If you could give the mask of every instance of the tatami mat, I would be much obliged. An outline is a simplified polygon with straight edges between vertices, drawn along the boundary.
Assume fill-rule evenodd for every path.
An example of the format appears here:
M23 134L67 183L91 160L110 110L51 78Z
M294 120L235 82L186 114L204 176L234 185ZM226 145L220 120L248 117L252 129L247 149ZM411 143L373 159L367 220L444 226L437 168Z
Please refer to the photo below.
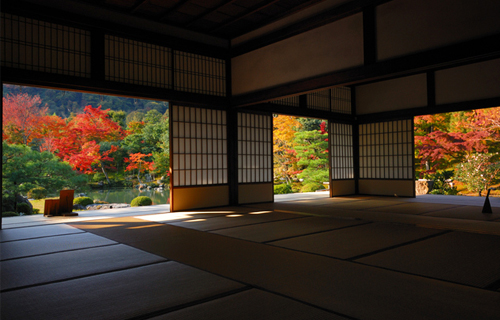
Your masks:
M482 213L482 207L474 206L462 206L454 208L445 210L434 211L424 214L426 216L440 217L447 218L460 219L475 220L492 221L500 218L500 208L492 208L492 214L486 214Z
M1 264L1 283L0 287L2 291L14 288L67 279L127 268L164 261L164 258L150 254L132 247L120 244L107 246L70 251L3 261Z
M367 210L371 211L386 212L390 213L411 214L415 214L417 215L435 211L444 210L452 208L456 208L456 205L448 204L426 203L405 203L401 202L396 204L392 206L388 206L373 208L368 208Z
M240 320L274 320L278 319L295 320L319 320L326 319L337 320L348 319L274 294L265 292L260 290L253 289L211 301L153 318L150 320L222 320L226 319L231 320L235 319Z
M397 245L427 237L442 232L438 230L388 223L381 223L377 222L348 228L309 235L273 242L271 244L296 250L329 256L343 259L347 259L366 254Z
M435 319L492 319L498 316L497 309L500 299L500 294L490 291L438 281L340 260L227 237L200 231L168 225L159 225L133 218L119 218L73 225L85 230L90 231L188 265L271 292L344 315L360 319ZM149 273L144 279L155 278ZM179 292L189 291L187 287ZM205 287L200 282L198 286Z
M74 234L41 238L15 241L9 242L4 242L0 244L1 251L0 254L1 260L24 257L70 250L115 244L116 242L110 240L90 233L78 233Z
M361 224L367 222L353 219L322 218L320 217L304 217L299 219L293 219L271 222L255 225L243 226L219 230L213 232L215 233L241 239L259 242L264 242L303 235L323 231Z
M259 223L273 221L300 218L303 216L293 214L269 211L253 211L249 213L242 213L228 214L224 216L210 218L208 219L196 219L170 223L170 224L183 227L190 228L202 231L207 231L239 226L246 225L257 224Z
M459 232L452 232L402 247L379 253L375 255L359 259L359 262L405 272L466 284L478 287L484 287L500 279L500 236L478 234Z
M45 319L94 319L126 319L189 303L241 288L241 284L186 266L173 262L166 262L147 266L135 268L88 277L2 293L2 319L32 319L36 320Z
M32 227L7 229L0 232L0 242L27 239L59 235L79 233L83 231L64 224L58 224L56 225L52 225Z

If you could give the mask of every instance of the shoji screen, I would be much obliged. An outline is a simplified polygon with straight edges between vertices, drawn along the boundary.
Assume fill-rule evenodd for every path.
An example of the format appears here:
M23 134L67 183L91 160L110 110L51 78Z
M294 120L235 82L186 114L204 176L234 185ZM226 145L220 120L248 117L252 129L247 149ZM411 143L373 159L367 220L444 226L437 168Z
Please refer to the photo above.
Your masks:
M360 168L359 193L364 194L391 195L402 196L415 196L413 152L414 148L413 141L413 119L401 120L364 124L361 124L359 128L359 142Z
M238 196L240 204L246 203L267 202L273 201L273 164L272 115L268 115L244 113L238 113Z
M172 173L171 180L171 210L174 211L206 207L229 205L227 146L226 111L182 106L171 106L171 169Z
M91 40L89 31L57 24L5 13L1 13L1 66L6 67L87 78L91 76L90 55L90 46Z
M330 122L329 139L331 178L330 184L331 196L355 194L354 160L353 153L353 126L350 124L334 123Z

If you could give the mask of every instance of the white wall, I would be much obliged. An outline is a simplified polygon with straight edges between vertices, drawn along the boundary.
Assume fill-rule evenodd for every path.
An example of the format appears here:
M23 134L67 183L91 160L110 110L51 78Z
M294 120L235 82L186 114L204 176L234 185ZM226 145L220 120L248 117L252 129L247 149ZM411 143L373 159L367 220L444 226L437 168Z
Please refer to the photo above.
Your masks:
M482 99L500 97L500 59L496 59L483 62L442 70L436 72L436 104L444 104Z
M500 1L496 0L394 0L376 7L376 14L377 54L380 61L426 50L499 33L500 29L499 17L500 13Z
M405 109L419 107L427 106L427 87L426 74L418 74L411 76L383 81L356 87L356 110L357 114L365 114Z
M297 81L344 69L363 65L363 35L362 14L360 13L292 37L242 55L232 59L232 89L234 96Z

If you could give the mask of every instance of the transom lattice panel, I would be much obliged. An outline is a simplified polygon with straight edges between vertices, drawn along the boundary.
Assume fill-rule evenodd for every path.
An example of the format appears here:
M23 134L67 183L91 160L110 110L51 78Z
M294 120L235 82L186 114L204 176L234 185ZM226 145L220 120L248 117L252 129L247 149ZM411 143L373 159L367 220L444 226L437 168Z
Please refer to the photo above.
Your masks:
M263 115L244 113L238 113L238 183L250 183L273 182L273 157L272 134L272 115Z
M402 180L409 179L413 179L413 119L402 120L365 124L360 125L359 140L360 162L360 178L377 179L398 179Z
M172 164L173 186L198 186L207 185L228 184L228 179L227 170L228 166L227 161L227 146L226 111L191 107L177 106L173 106L172 111L172 156L173 154Z
M348 124L334 123L330 122L329 136L331 160L331 170L332 174L331 179L333 180L354 179L353 143L353 134L352 125Z
M351 105L351 89L348 87L336 87L329 89L323 90L307 94L307 108L326 111L331 112L347 114L352 114Z
M220 96L226 96L226 77L225 62L224 60L175 50L174 53L174 75L174 88L175 90Z
M140 85L167 88L171 88L171 60L172 50L169 48L119 37L109 35L105 35L105 79L108 80L135 84Z
M73 76L84 77L90 77L90 32L85 30L23 17L11 14L1 13L1 66Z
M295 107L299 107L300 103L300 99L299 96L291 96L293 97L288 97L280 99L274 100L273 99L272 103L280 105L290 106Z

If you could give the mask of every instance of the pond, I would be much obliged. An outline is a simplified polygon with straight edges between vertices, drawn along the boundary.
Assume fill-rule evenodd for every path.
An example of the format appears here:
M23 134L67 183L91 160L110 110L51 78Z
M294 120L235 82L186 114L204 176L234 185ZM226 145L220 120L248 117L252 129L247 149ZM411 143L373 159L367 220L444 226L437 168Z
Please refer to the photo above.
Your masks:
M105 201L111 203L126 203L130 204L133 199L139 196L147 196L151 198L154 204L169 204L169 191L170 190L166 189L162 191L148 190L139 190L135 188L119 188L113 189L92 190L85 193L94 200L98 200ZM75 193L75 197L77 196Z

